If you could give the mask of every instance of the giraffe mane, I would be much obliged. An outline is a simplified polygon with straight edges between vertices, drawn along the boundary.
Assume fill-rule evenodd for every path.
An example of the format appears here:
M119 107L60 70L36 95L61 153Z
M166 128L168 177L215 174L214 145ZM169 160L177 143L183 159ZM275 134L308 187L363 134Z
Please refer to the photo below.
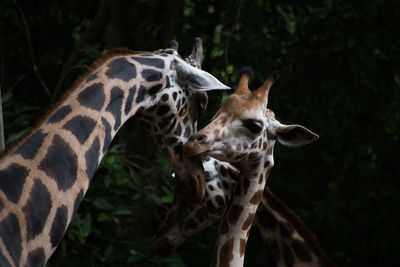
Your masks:
M92 64L88 67L86 71L75 80L70 88L64 93L60 99L56 104L61 104L60 102L64 101L66 97L68 97L87 77L106 62L113 57L120 56L124 56L128 55L142 53L146 53L144 52L137 52L126 49L117 48L113 48L106 52L99 58L94 60ZM54 111L52 107L49 111Z
M114 48L106 52L99 58L93 61L93 62L82 75L80 75L66 91L62 95L51 107L47 109L45 113L38 118L31 128L21 136L15 140L8 146L4 150L0 152L0 160L6 156L15 148L29 137L56 109L60 107L67 97L69 97L89 75L106 62L113 57L120 56L124 56L145 53L151 53L144 51L133 51L128 49Z
M265 187L264 196L269 202L274 209L278 210L283 217L293 224L295 228L304 239L310 246L312 251L321 259L322 263L326 266L334 267L336 265L325 253L322 249L316 237L307 227L301 220L298 216L294 215L285 204L280 201L267 187Z

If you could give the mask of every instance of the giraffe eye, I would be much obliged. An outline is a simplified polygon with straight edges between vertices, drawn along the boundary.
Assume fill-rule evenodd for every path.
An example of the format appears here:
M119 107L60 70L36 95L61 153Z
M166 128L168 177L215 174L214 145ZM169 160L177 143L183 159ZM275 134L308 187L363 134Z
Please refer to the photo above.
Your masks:
M242 121L243 124L251 133L255 134L259 134L263 129L263 123L260 121L251 119L247 119Z

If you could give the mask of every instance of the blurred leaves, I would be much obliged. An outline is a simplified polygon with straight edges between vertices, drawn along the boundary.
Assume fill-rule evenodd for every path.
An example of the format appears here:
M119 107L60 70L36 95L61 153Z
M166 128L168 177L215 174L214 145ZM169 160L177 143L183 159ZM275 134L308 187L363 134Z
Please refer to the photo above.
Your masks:
M39 106L27 106L22 102L17 100L11 90L2 95L3 119L5 123L5 129L6 141L5 139L7 145L14 141L23 135L27 131L28 131L33 122L35 115L39 114L40 110Z

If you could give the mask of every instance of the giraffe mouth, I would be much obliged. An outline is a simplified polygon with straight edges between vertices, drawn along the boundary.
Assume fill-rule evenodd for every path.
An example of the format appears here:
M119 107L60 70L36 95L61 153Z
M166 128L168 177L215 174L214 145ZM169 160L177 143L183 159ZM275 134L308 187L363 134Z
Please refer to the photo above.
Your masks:
M183 147L183 152L187 157L194 158L202 158L206 156L211 150L210 146L208 144L196 142L194 141L188 141Z

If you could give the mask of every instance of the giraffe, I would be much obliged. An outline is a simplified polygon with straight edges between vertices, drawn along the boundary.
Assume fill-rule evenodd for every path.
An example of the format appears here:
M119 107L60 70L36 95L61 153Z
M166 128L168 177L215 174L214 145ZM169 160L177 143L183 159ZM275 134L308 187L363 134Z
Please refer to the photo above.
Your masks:
M233 190L239 176L239 170L227 162L222 162L214 158L206 157L203 161L203 167L205 171L206 183L206 191L204 200L200 203L190 203L181 200L178 192L154 240L151 249L153 253L162 255L170 254L187 238L205 228L224 213L233 194ZM304 257L303 266L319 266L319 262L324 266L335 266L320 247L317 240L297 216L292 213L267 187L264 192L260 206L256 214L255 223L262 239L267 260L272 264L285 261L278 258L286 256L286 261L290 263L293 251L299 253L303 250ZM182 143L186 143L188 135L177 135L175 131L170 137L178 138ZM189 109L203 105L196 104L196 99L192 98L188 100ZM179 153L168 157L170 162L180 162ZM301 244L300 248L295 251L290 250L291 243ZM194 47L192 55L197 53L201 49ZM241 71L252 72L248 68ZM189 128L195 131L197 127ZM297 266L298 261L292 265ZM279 251L285 249L285 253Z
M197 172L192 170L200 166L191 166L197 163L184 155L182 149L184 144L193 133L197 131L197 120L204 112L208 103L208 98L207 93L203 90L199 90L193 85L192 87L184 86L178 91L170 93L166 93L161 96L162 104L169 112L161 118L159 115L159 104L155 103L143 111L137 118L141 121L143 127L152 138L154 143L162 154L166 157L178 175L177 184L177 188L182 198L199 202L203 199L205 192L205 178L202 171ZM184 60L190 65L201 70L201 63L203 55L202 40L197 37L194 42L191 54ZM178 51L179 44L173 40L169 45L173 50ZM188 76L184 76L185 79L190 80L194 78ZM155 122L160 127L153 127ZM228 89L227 86L222 89Z
M266 187L265 189L253 223L259 231L262 239L263 246L263 250L268 259L269 266L292 266L296 267L315 266L336 267L335 263L329 258L321 248L316 238L297 216L292 213L289 208L285 205Z
M168 255L174 252L177 247L189 237L203 230L223 214L230 203L235 186L240 173L237 169L228 163L219 161L210 157L206 157L203 163L206 179L206 194L202 203L194 203L174 200L153 242L151 249L154 254ZM304 223L265 186L264 192L253 223L261 236L264 252L268 266L336 266L321 248L317 239ZM293 255L298 256L301 260L295 260Z
M250 75L249 71L243 71L236 91L229 97L224 105L217 113L211 123L190 138L184 146L184 152L187 156L200 158L210 156L222 161L230 162L239 169L240 173L229 208L221 223L211 266L243 266L245 248L249 232L264 191L266 180L274 164L273 149L276 141L288 147L299 147L314 142L319 136L300 125L284 125L277 121L273 112L267 106L269 90L278 77L278 72L271 73L262 86L253 92L248 89L248 82ZM293 243L291 247L295 253L290 260L304 262L304 255L298 256L299 252L305 252L303 243ZM307 250L307 259L311 256ZM283 253L288 252L284 246Z
M174 99L188 88L193 92L228 88L210 74L194 67L184 61L174 49L165 49L152 52L115 51L107 54L92 64L86 75L79 78L61 100L40 119L32 129L0 155L0 266L44 266L51 255L57 247L91 182L93 176L110 143L122 125L132 116L144 114L150 110L155 109L158 120L152 122L153 130L162 133L177 130L177 126L173 118L169 118L171 112L181 117L192 116L183 102L179 108L177 102L172 106L164 104L167 99Z

